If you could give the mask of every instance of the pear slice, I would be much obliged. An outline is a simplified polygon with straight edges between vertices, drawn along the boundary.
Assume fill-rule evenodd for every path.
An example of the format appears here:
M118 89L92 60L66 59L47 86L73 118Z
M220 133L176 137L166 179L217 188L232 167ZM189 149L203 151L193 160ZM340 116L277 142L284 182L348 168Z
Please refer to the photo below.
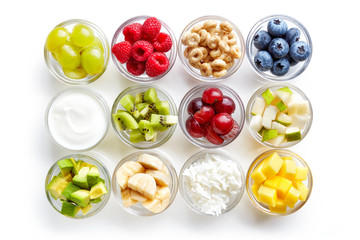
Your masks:
M253 106L252 107L251 114L254 115L258 115L262 116L263 113L266 105L266 103L264 99L260 97L257 97L254 102Z
M268 140L267 142L275 146L275 147L279 147L285 140L285 135L281 134L283 135L279 135L276 137Z
M262 120L262 126L263 126L267 129L271 129L272 121L272 119L267 117L263 117Z
M267 141L271 139L273 139L277 137L278 135L278 131L275 129L264 129L262 135L262 142Z
M278 109L278 108L272 105L270 105L266 107L263 114L263 118L268 118L272 120L275 120L277 114L279 110Z
M278 130L278 134L285 134L286 129L287 127L275 121L273 121L271 127L271 129L274 129Z
M262 117L259 115L255 115L257 116L253 116L250 122L250 128L255 132L259 132L261 130L262 126Z
M270 105L273 100L274 100L275 96L271 90L269 89L268 89L262 93L263 98L264 98L266 103L268 104L266 105Z
M276 118L276 121L279 123L284 125L285 126L289 126L292 122L292 117L284 113L280 113Z
M292 96L292 91L287 87L282 87L284 88L277 89L275 92L280 99L285 103L289 98L291 94Z
M286 140L290 142L292 141L296 141L301 139L301 133L299 129L295 127L288 127L286 130L285 134Z
M301 130L305 129L306 126L311 117L308 115L303 116L303 115L294 114L293 116L292 114L292 119L293 121L291 125L289 126L292 127L296 127Z

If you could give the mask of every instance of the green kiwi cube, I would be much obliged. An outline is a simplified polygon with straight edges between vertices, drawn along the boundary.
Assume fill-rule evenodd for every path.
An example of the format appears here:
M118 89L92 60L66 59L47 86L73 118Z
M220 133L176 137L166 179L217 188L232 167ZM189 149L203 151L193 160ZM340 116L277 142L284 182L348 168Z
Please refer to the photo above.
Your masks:
M71 182L69 182L69 183L66 187L61 194L63 196L68 200L70 200L70 197L72 193L77 191L80 190L80 187L79 187L75 185Z
M146 141L145 138L144 134L143 134L137 129L135 129L131 131L130 134L130 142L135 143Z
M142 93L137 93L135 97L135 104L142 103L144 103L145 102L144 97L144 92L140 92Z
M155 103L155 106L158 111L158 114L163 115L170 115L170 107L168 101L159 101Z
M147 141L149 141L154 138L155 132L153 128L151 123L147 120L140 120L139 124L139 128L138 128L140 132L144 134L146 142Z
M164 131L166 130L178 122L178 118L177 116L169 115L165 115L153 114L151 115L151 119L150 121L152 126L154 130L159 131Z
M86 207L90 202L90 191L82 189L81 189L77 191L72 193L70 196L70 200L74 202L79 206L82 207Z
M74 165L73 164L71 160L69 159L61 159L63 160L59 160L57 163L59 167L61 172L63 175L64 176L68 175L71 171Z
M116 127L119 131L123 131L127 129L136 129L138 128L138 124L134 117L130 114L127 112L116 112L118 113L114 113L113 116L112 115Z
M138 103L137 102L136 107L141 114L141 112L145 107L146 107L150 105L149 103Z
M157 92L156 92L155 88L149 88L144 94L144 98L145 102L150 103L154 103L158 100L157 96Z
M61 214L72 217L75 217L78 212L80 211L80 207L75 205L75 204L72 203L67 201L63 201L61 210Z
M126 95L120 99L119 103L132 115L136 118L139 116L139 112L136 107L135 104L135 97L133 95L129 94Z

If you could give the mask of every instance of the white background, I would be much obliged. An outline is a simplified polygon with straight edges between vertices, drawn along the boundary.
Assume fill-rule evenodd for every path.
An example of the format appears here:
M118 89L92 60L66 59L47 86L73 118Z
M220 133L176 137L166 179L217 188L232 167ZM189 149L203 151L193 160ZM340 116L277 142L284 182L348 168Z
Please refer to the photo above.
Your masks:
M1 234L11 239L32 236L51 239L95 239L104 238L126 239L130 237L137 239L161 239L205 237L209 239L232 237L232 239L290 238L294 239L336 237L345 237L358 232L360 212L358 207L359 195L360 158L358 153L359 127L359 52L358 8L355 1L313 1L258 0L238 1L120 1L47 1L3 1L1 5L0 57L1 75L0 101L1 105L1 177L2 181L0 193ZM261 18L276 13L289 15L301 21L311 34L314 47L313 58L307 70L291 83L302 89L312 102L314 113L313 125L307 137L299 144L290 149L304 158L308 163L313 173L314 185L310 199L300 211L288 217L274 217L265 215L252 206L246 194L237 206L230 212L217 218L198 215L187 207L179 193L172 206L165 212L153 217L138 217L130 215L121 209L113 195L100 213L88 219L72 220L57 213L47 201L44 190L44 182L47 171L56 160L70 153L53 144L45 129L44 114L47 104L56 93L68 86L54 79L47 69L43 56L43 47L47 35L52 28L64 20L78 18L94 22L104 31L110 42L115 31L122 22L137 15L150 15L158 17L167 23L178 37L187 23L200 16L213 14L228 18L238 26L245 38L253 24ZM105 97L110 107L120 91L134 83L122 78L110 59L108 68L102 77L86 87L97 91ZM178 59L168 75L155 83L169 91L178 106L183 95L199 82L189 78ZM245 126L240 136L223 150L235 156L246 172L253 158L267 149L252 139ZM264 84L252 71L246 58L244 63L234 75L222 83L237 90L245 105L255 90ZM174 136L160 148L169 154L177 171L190 156L200 150L185 139L181 130L178 126ZM107 156L104 161L111 174L119 159L137 150L123 144L110 129L106 139L93 151Z

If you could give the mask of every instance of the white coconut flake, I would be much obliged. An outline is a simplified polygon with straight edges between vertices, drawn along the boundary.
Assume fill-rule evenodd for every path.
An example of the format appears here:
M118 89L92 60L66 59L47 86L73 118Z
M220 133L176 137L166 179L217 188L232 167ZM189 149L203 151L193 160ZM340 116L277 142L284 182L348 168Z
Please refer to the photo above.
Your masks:
M220 155L212 154L206 154L204 159L194 163L184 170L183 175L187 192L189 197L197 209L198 208L202 213L218 216L227 208L227 206L240 191L242 183L241 180L241 174L236 163L231 160L227 159Z

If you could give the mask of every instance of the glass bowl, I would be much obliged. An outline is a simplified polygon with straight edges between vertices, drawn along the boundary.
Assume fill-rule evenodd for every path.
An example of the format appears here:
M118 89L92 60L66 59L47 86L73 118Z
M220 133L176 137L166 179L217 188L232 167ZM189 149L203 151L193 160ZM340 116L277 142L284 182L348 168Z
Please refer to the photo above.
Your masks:
M224 80L232 75L238 70L242 63L244 58L245 52L245 42L242 34L235 24L225 18L218 16L212 15L204 16L196 19L191 22L185 27L180 36L178 47L178 54L181 61L187 73L194 78L201 81L210 82L216 82ZM215 20L219 24L224 21L229 22L233 27L232 33L236 34L235 35L237 40L235 44L239 46L240 50L239 54L241 54L240 58L235 60L232 66L230 67L225 75L220 77L206 76L201 75L200 70L192 66L189 61L184 55L184 51L188 47L181 43L183 38L184 40L184 36L193 29L193 27L201 25L208 20Z
M138 216L151 216L159 214L159 213L155 213L148 210L144 207L139 202L129 207L124 207L121 195L121 190L119 185L117 182L117 178L116 174L119 168L125 163L129 161L137 161L138 157L142 154L147 154L152 155L160 159L165 165L168 168L171 180L169 185L170 193L171 194L169 203L166 208L162 211L160 213L164 212L170 207L174 200L176 196L178 189L178 179L176 171L171 162L171 160L166 153L157 149L150 150L143 150L137 151L121 159L115 168L112 178L112 185L113 193L115 197L118 201L123 210L131 214Z
M295 145L304 139L308 133L310 129L312 124L313 114L312 106L310 101L306 95L298 88L290 84L286 83L274 83L265 85L257 90L252 96L248 102L246 109L246 121L250 134L260 143L265 146L272 148L287 148ZM307 116L309 117L305 125L301 130L301 138L300 140L281 143L281 145L277 146L267 141L262 142L262 137L259 133L254 131L250 126L251 119L253 118L251 111L254 104L256 98L260 96L265 90L270 89L274 91L278 89L284 87L288 87L293 93L297 98L308 101L309 105L309 113ZM288 127L298 126L299 122L294 122L294 126L293 124Z
M179 190L188 207L198 214L212 216L218 216L230 211L239 203L243 195L245 188L245 175L241 166L238 161L231 157L223 151L218 149L214 150L204 150L197 153L192 156L186 161L181 170L179 176ZM236 165L238 169L238 173L240 174L239 178L241 186L237 190L239 191L233 196L231 196L228 203L225 203L226 207L221 209L218 215L214 214L208 213L201 211L200 206L196 205L200 202L198 201L194 202L190 196L187 187L187 181L184 176L184 171L188 168L195 163L200 163L206 160L210 155L215 156L217 160L219 159L224 160L228 160L232 161ZM196 176L195 178L201 181L206 176ZM210 190L213 192L219 190L215 186ZM234 182L234 176L230 176L231 180L230 181ZM218 170L220 174L224 174L220 168ZM209 172L215 171L212 169L208 169Z
M91 83L98 79L105 71L108 65L109 55L110 50L108 40L102 30L95 24L85 20L79 19L72 19L63 22L54 27L62 27L66 28L70 33L75 25L80 23L85 25L91 28L94 32L94 36L99 39L103 49L104 55L104 64L103 69L100 73L93 75L88 75L84 78L80 79L76 79L70 78L65 75L61 66L54 57L52 53L50 52L44 47L44 55L45 61L50 71L55 78L64 83L75 85L82 85Z
M97 167L99 171L101 178L105 180L105 185L108 191L109 192L101 197L102 201L98 203L91 203L92 207L88 213L84 215L81 210L74 216L76 217L72 217L66 216L72 218L79 219L91 217L101 211L107 203L110 197L111 193L111 189L110 176L108 171L104 164L97 158L93 156L89 155L81 154L72 154L63 157L53 164L49 170L46 177L45 184L45 190L47 198L52 207L58 212L61 213L62 202L60 198L56 200L52 197L46 187L50 182L54 176L56 176L60 173L60 169L57 162L63 159L67 159L72 158L76 161L81 160L85 162L93 165Z
M80 151L84 151L89 150L99 145L105 137L109 128L109 121L108 117L110 113L108 106L104 98L96 92L82 87L71 87L60 92L52 98L47 107L45 118L45 122L47 130L53 141L57 144L69 150ZM94 114L96 109L98 114L89 115L92 111ZM59 125L59 123L64 123L66 124Z
M300 75L306 69L310 62L312 55L313 47L309 32L307 30L300 22L293 18L285 15L271 15L260 20L253 26L248 35L246 42L246 54L249 61L251 67L257 75L264 79L271 81L285 81L290 80ZM267 31L267 23L274 18L279 18L284 19L288 26L288 29L293 28L298 28L300 31L300 41L307 42L311 50L310 56L304 61L299 63L294 66L290 66L289 72L282 76L278 76L271 74L270 70L265 72L261 71L255 66L254 62L254 58L258 50L253 43L254 37L258 31L263 30Z
M162 101L168 101L170 108L170 115L177 116L177 109L175 103L170 95L163 89L153 84L138 84L140 85L135 85L127 88L121 92L115 100L112 107L111 114L115 113L119 110L125 110L123 106L120 103L121 98L128 94L130 94L134 96L138 93L144 92L150 88L155 88L157 93L158 98ZM165 131L157 131L156 141L146 141L135 143L130 141L130 130L122 131L118 130L114 121L112 117L111 118L112 125L114 130L120 139L126 144L133 147L140 149L148 149L158 147L160 146L169 140L173 134L176 128L177 123Z
M217 148L225 146L229 144L236 139L242 130L244 124L245 118L245 109L242 100L234 90L224 85L220 84L214 84L205 83L198 85L193 88L186 93L181 102L179 108L179 124L186 138L192 143L197 146L205 148ZM194 99L202 96L204 90L212 87L219 88L222 92L224 96L228 96L234 101L235 105L235 110L232 114L233 119L237 122L239 126L239 130L237 134L230 140L226 140L220 145L216 145L209 142L205 137L197 138L192 137L188 132L186 128L186 120L190 115L187 110L189 103Z
M308 200L311 194L313 183L313 179L311 171L307 164L300 156L289 150L279 149L272 149L274 150L269 150L257 156L250 166L246 178L246 187L247 193L253 205L259 210L264 213L275 216L283 216L291 214L296 212L302 207L303 207ZM287 207L286 213L271 212L268 206L258 201L254 195L251 187L254 182L251 175L255 168L261 164L263 160L275 152L277 152L281 157L285 157L290 156L296 162L296 166L305 167L308 169L307 181L303 181L304 185L309 189L307 197L304 201L299 201L295 204L294 208Z
M176 59L176 40L175 36L173 32L168 25L163 22L162 20L158 19L161 23L162 26L160 32L164 32L170 36L172 40L172 45L171 49L167 52L165 54L169 60L169 66L166 72L158 76L154 77L150 77L145 73L141 74L143 75L136 76L128 72L126 67L126 63L122 64L119 62L114 54L112 54L112 59L114 64L121 74L126 78L134 82L141 83L146 83L155 81L160 79L166 75L170 71L174 64ZM116 31L112 39L111 48L116 44L125 40L123 33L123 29L128 25L134 23L138 23L143 24L146 19L151 16L136 16L126 21L122 24L120 26Z

